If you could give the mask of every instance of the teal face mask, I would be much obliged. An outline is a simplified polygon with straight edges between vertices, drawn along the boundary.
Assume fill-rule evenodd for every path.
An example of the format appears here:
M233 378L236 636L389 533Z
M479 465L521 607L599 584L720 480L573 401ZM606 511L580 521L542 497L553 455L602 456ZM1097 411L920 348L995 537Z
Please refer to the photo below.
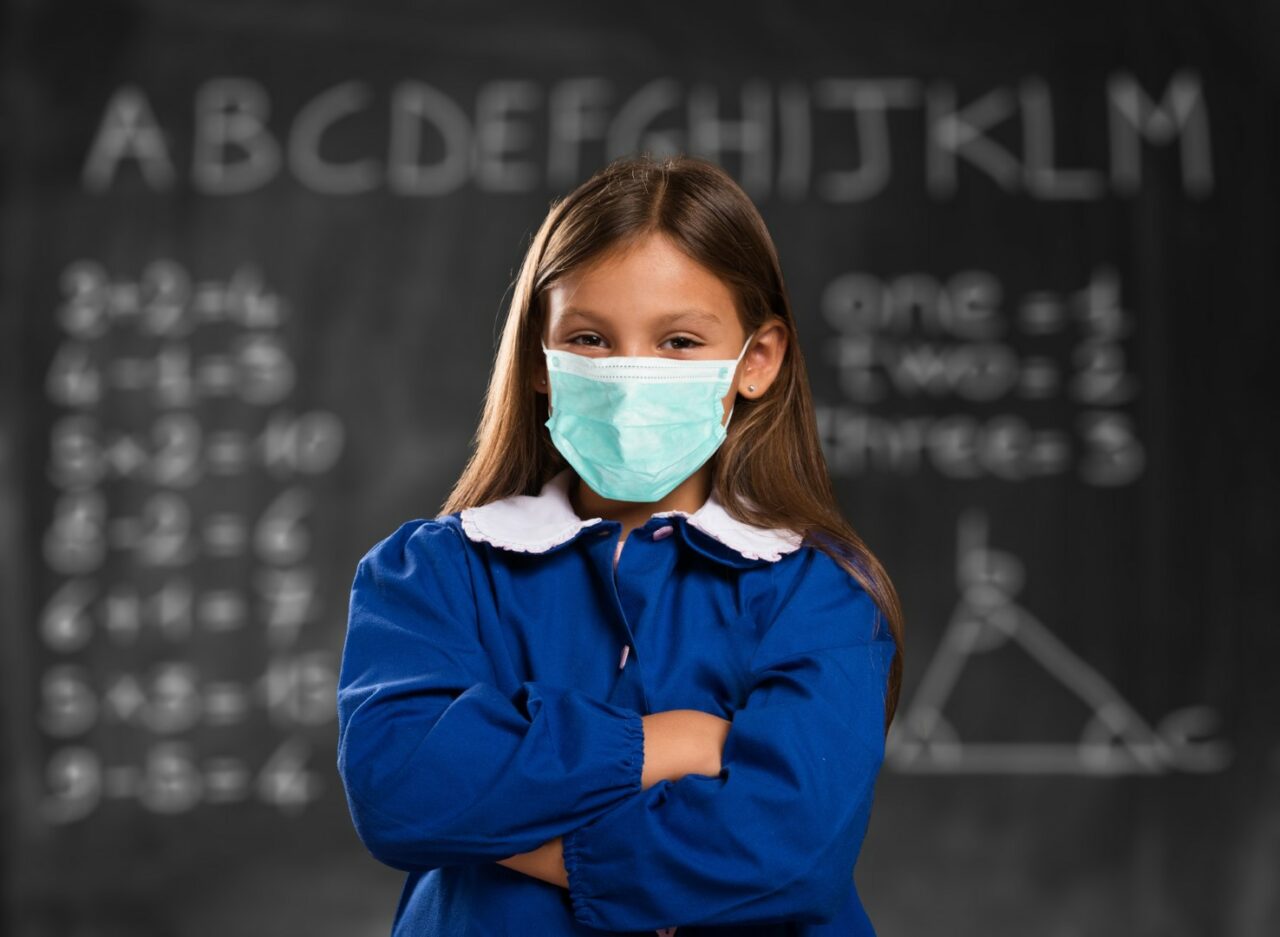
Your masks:
M726 437L722 401L732 385L736 369L751 340L750 334L736 359L693 360L645 356L590 357L543 346L549 376L551 415L545 423L554 445L590 488L608 499L653 503L670 492L713 456Z

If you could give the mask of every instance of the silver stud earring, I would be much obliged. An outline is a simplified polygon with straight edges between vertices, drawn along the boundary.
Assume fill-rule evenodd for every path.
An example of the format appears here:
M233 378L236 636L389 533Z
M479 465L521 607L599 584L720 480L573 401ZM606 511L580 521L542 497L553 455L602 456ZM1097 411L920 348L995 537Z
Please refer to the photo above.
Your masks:
M748 385L748 390L752 392L754 392L756 389L755 385Z

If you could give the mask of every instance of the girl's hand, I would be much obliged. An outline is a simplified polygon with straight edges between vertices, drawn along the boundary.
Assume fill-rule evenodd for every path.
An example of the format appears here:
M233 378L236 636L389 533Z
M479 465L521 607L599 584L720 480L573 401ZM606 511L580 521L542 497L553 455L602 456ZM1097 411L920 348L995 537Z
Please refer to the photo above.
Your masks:
M661 780L676 780L691 773L713 776L720 773L723 747L732 723L712 714L692 709L676 709L641 716L645 731L645 759L642 774L642 787L646 789Z

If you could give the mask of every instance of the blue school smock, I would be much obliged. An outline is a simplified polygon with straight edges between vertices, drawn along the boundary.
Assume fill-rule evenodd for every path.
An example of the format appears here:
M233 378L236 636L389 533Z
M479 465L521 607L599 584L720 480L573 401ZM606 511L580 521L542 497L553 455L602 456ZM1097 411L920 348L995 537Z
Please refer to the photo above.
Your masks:
M830 556L791 531L761 529L730 518L713 492L697 512L659 512L621 541L619 521L577 517L567 496L574 472L565 468L532 496L519 495L430 519L410 519L368 550L356 566L339 677L337 765L355 829L373 858L408 874L393 918L392 937L638 934L874 937L853 880L884 752L885 692L895 644L871 597ZM693 708L731 720L718 775L691 774L642 789L643 713ZM562 836L567 889L499 865L496 861L534 848Z

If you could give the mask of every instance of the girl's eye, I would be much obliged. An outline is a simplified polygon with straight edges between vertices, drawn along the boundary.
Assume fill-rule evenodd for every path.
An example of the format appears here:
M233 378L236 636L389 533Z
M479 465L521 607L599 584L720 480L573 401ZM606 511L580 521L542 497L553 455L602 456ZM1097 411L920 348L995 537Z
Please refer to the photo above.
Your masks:
M601 347L602 338L594 333L583 333L574 336L567 340L567 344L576 344L588 347ZM703 343L686 336L677 336L670 339L675 350L687 350L701 346Z

